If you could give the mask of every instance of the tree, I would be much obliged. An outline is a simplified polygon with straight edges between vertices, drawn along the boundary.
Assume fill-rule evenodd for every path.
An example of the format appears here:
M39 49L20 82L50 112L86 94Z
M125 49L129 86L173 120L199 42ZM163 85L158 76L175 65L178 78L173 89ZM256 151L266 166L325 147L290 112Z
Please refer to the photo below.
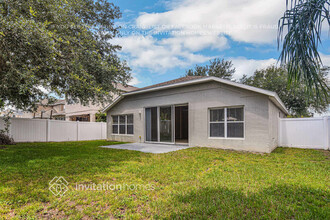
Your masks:
M190 69L186 71L186 76L214 76L225 79L231 80L235 72L235 68L233 68L233 66L232 61L227 61L223 59L221 60L217 58L209 61L211 63L208 65L202 66L196 65L194 69Z
M130 78L130 68L117 57L116 52L121 48L108 42L118 34L118 28L114 26L114 20L121 16L119 8L104 0L77 0L73 1L61 0L5 0L0 6L0 104L14 106L19 109L31 109L37 101L47 98L51 95L64 96L69 100L75 102L79 101L83 104L110 101L112 92L117 92L115 84L119 83L126 84Z
M265 69L255 71L253 75L249 77L245 75L239 81L244 84L264 89L276 92L283 102L288 109L290 114L294 117L302 117L300 116L308 117L312 116L314 112L321 113L326 112L328 107L328 100L324 100L321 102L317 102L316 99L306 97L305 88L307 87L303 84L298 84L294 87L288 87L288 73L285 67L279 67L271 66ZM326 78L330 68L324 68L319 75L319 78L326 82Z
M322 62L318 50L318 46L321 42L322 23L324 22L330 25L330 20L329 9L330 5L329 0L287 0L287 9L283 17L279 20L278 43L278 48L283 40L282 50L279 58L282 64L285 64L288 70L288 85L300 83L304 83L306 88L307 93L311 96L316 95L317 100L327 99L329 88L322 80L319 73L322 67Z
M96 122L107 122L107 118L106 120L107 116L107 114L100 111L99 112L95 114L96 118Z

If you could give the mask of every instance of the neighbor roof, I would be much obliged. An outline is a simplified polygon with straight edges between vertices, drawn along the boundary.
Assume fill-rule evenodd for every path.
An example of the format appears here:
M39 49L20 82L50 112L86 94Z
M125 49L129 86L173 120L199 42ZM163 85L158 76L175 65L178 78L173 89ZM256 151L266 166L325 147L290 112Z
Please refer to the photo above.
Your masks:
M116 84L115 83L115 87L119 90L126 92L134 91L138 89L139 88L129 85L127 85L125 86L120 83Z
M114 106L121 100L126 96L134 95L135 94L139 94L156 91L160 90L173 88L206 82L213 81L219 82L225 84L244 89L258 93L263 94L269 97L274 104L287 114L289 114L288 111L283 103L275 92L270 91L242 84L212 76L188 76L169 81L142 88L132 91L125 93L118 97L110 104L104 108L103 112L107 111Z

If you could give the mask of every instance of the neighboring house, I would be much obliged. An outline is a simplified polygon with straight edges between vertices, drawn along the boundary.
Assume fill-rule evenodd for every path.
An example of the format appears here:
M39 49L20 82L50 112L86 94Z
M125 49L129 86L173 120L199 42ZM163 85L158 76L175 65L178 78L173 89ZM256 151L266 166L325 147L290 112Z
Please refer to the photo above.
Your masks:
M0 117L3 117L8 115L8 113L10 117L17 118L22 118L24 114L23 112L18 110L12 109L8 108L10 109L6 109L2 111L0 111Z
M95 122L96 118L96 113L97 113L104 108L101 104L92 104L85 106L79 103L69 103L65 100L61 99L49 105L47 100L40 101L42 102L38 104L36 112L25 112L23 116L25 118L48 119L60 120L67 121L82 121ZM132 91L137 89L136 87L130 86L125 87L120 84L117 88L123 92L127 92ZM119 96L114 96L115 98Z
M214 77L207 77L189 76L143 88L130 92L124 93L102 111L107 112L108 134L108 139L127 142L148 142L152 143L185 144L191 146L210 147L263 152L270 152L278 146L278 129L279 118L284 117L289 113L276 93Z

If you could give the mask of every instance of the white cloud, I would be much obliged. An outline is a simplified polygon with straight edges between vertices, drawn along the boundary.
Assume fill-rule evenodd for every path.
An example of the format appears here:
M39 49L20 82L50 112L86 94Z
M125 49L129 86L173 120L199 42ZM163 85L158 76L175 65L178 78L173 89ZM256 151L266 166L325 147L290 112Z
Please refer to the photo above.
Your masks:
M176 31L176 35L198 35L202 36L209 35L213 35L218 36L226 33L236 41L255 43L271 43L276 39L277 33L277 25L278 19L282 16L285 9L285 1L275 0L199 0L183 0L175 3L169 11L160 13L144 13L139 16L136 21L138 26L146 28L150 28L161 31L166 30ZM203 44L199 40L198 44Z
M268 67L272 65L277 65L277 60L273 58L269 59L259 60L252 59L248 59L244 57L234 57L236 58L232 58L228 59L233 61L233 65L236 69L234 76L235 79L240 79L244 74L249 76L253 75L254 72L259 69L263 69ZM330 66L330 55L323 54L321 53L320 55L324 66Z
M228 48L228 42L227 38L223 36L209 35L207 36L196 35L192 36L180 36L163 39L162 42L163 44L171 46L179 46L189 50L190 51L194 52L202 50L206 48L216 49L221 50Z
M118 38L114 39L112 43L122 45L122 53L127 54L130 56L129 65L132 65L134 67L148 68L157 71L162 71L173 68L178 67L184 67L195 63L204 62L211 58L205 56L192 53L186 49L183 48L180 41L170 42L170 39L162 41L156 39L151 36L127 36L129 37Z
M122 38L115 39L114 43L121 45L123 48L122 53L128 57L129 64L134 68L147 68L153 71L164 72L169 69L177 67L185 67L190 65L204 62L214 57L198 54L199 51L206 49L218 50L220 51L229 48L229 44L226 35L230 36L233 40L252 43L272 43L276 39L278 19L281 17L285 9L285 2L277 0L197 0L183 0L167 2L168 11L160 13L141 13L136 20L136 28L137 32L145 30L144 35L136 36L126 36ZM238 64L237 67L238 75L246 71L250 71L254 67L266 61L257 61L240 59L236 59ZM162 38L157 38L151 34L164 34ZM151 30L154 33L147 33Z
M233 65L236 69L234 76L235 79L240 79L244 74L250 76L258 69L262 69L267 67L271 65L275 65L277 61L276 59L270 58L272 59L259 60L251 59L247 59L243 57L239 58L232 58Z
M320 53L321 61L322 59L322 64L325 66L330 66L330 55L328 55Z
M133 73L132 74L132 79L127 83L130 85L134 86L140 84L141 82L138 78L137 74Z

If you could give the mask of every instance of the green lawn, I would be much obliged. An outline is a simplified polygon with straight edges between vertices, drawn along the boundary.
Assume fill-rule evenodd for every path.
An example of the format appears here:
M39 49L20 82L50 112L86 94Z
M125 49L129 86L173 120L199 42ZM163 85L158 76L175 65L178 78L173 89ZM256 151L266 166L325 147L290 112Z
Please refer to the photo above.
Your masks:
M143 219L147 218L164 219L181 218L192 219L224 218L239 219L243 218L276 219L330 219L330 207L329 176L330 170L329 151L279 148L270 154L258 154L203 148L193 148L165 154L148 154L140 152L99 148L102 145L117 144L104 141L90 141L88 142L41 143L16 144L0 150L0 218L71 218L75 219L88 218L124 218ZM69 183L69 190L61 197L53 195L48 188L50 180L56 176L63 176ZM93 184L91 183L116 186L118 190L76 190L76 184ZM117 186L122 186L121 191Z

